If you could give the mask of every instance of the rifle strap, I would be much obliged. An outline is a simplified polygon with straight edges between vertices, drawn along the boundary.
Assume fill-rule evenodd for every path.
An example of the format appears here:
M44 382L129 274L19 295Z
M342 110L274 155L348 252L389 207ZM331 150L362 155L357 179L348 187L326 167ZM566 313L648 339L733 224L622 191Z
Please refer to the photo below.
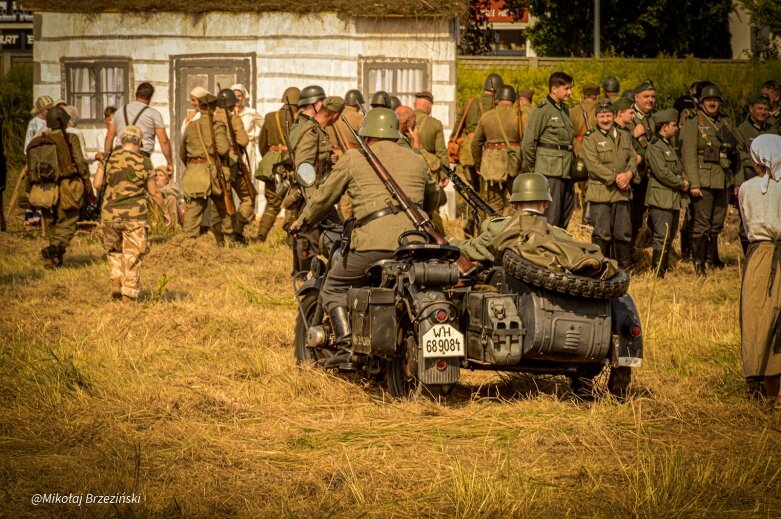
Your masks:
M510 143L505 130L503 126L502 121L500 117L497 109L494 109L495 115L503 138L508 150L510 150Z
M203 149L204 155L208 164L211 169L212 165L212 159L203 137L202 132L200 126L196 121L195 127L196 125L196 130L201 144Z
M579 104L584 120L584 124L586 125L586 130L589 131L591 130L591 126L589 122L589 116L587 112L583 106L582 100Z
M285 134L282 128L280 117L280 111L276 111L275 114L275 118L277 125L278 131L282 142L285 146L290 147L290 143L286 140Z
M476 98L471 98L467 104L457 127L457 129L452 140L457 140L460 136L463 130L465 124L465 120ZM482 104L481 106L481 112L482 110Z

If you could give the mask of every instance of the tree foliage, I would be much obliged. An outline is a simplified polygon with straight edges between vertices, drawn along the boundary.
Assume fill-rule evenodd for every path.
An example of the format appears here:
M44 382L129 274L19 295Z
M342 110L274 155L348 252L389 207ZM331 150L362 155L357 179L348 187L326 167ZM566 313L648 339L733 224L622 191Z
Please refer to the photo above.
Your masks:
M731 50L728 17L732 7L732 0L713 0L709 2L698 0L637 0L630 2L619 0L601 0L601 48L608 54L631 57L644 57L693 55L700 58L731 58ZM506 0L507 9L518 19L526 8L538 21L525 32L537 54L543 56L591 56L593 51L593 30L594 0ZM771 3L778 0L767 0Z
M462 55L481 55L486 54L491 51L491 45L494 36L494 32L490 24L486 13L490 5L489 0L470 0L469 5L469 15L461 19L461 33L460 40L458 44L458 52Z

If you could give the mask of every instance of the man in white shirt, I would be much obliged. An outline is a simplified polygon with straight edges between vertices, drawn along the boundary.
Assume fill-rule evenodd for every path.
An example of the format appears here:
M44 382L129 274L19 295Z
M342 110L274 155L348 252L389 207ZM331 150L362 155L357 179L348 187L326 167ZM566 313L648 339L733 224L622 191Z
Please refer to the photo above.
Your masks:
M54 100L49 96L39 96L36 100L33 108L31 112L34 116L28 123L25 139L24 147L25 153L29 142L46 128L46 115L48 111L54 104Z

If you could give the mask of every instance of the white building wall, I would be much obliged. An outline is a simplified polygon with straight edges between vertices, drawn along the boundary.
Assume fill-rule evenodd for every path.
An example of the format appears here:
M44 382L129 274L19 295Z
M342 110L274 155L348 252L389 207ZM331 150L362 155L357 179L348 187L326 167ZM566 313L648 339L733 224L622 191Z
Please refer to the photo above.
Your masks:
M428 60L429 66L429 86L435 98L434 114L449 130L455 116L456 84L456 45L452 22L445 20L419 19L375 19L353 18L330 14L304 16L282 13L254 13L244 14L210 13L202 16L179 13L135 14L105 13L88 15L55 13L36 14L34 58L36 65L34 94L61 98L65 96L64 59L110 57L131 58L130 87L131 99L137 83L150 81L157 89L151 105L161 111L171 136L172 100L169 84L172 76L170 56L214 54L256 53L256 92L251 92L255 107L263 114L278 109L283 90L292 84L301 88L310 84L319 84L330 94L341 95L359 85L359 57L411 58ZM90 143L99 125L82 126ZM157 165L165 161L157 152L152 158Z

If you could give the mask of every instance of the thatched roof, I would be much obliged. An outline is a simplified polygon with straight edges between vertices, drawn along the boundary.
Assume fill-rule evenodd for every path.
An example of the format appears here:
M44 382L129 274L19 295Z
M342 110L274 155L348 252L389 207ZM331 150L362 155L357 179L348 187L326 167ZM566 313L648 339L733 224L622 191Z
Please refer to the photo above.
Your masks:
M196 14L219 11L226 12L283 12L301 14L309 14L327 12L364 17L425 17L448 18L465 14L467 7L467 0L292 0L233 0L218 2L187 0L105 0L88 2L75 0L22 0L23 9L41 12L62 12L91 14L105 12L142 13L159 12L179 12Z

